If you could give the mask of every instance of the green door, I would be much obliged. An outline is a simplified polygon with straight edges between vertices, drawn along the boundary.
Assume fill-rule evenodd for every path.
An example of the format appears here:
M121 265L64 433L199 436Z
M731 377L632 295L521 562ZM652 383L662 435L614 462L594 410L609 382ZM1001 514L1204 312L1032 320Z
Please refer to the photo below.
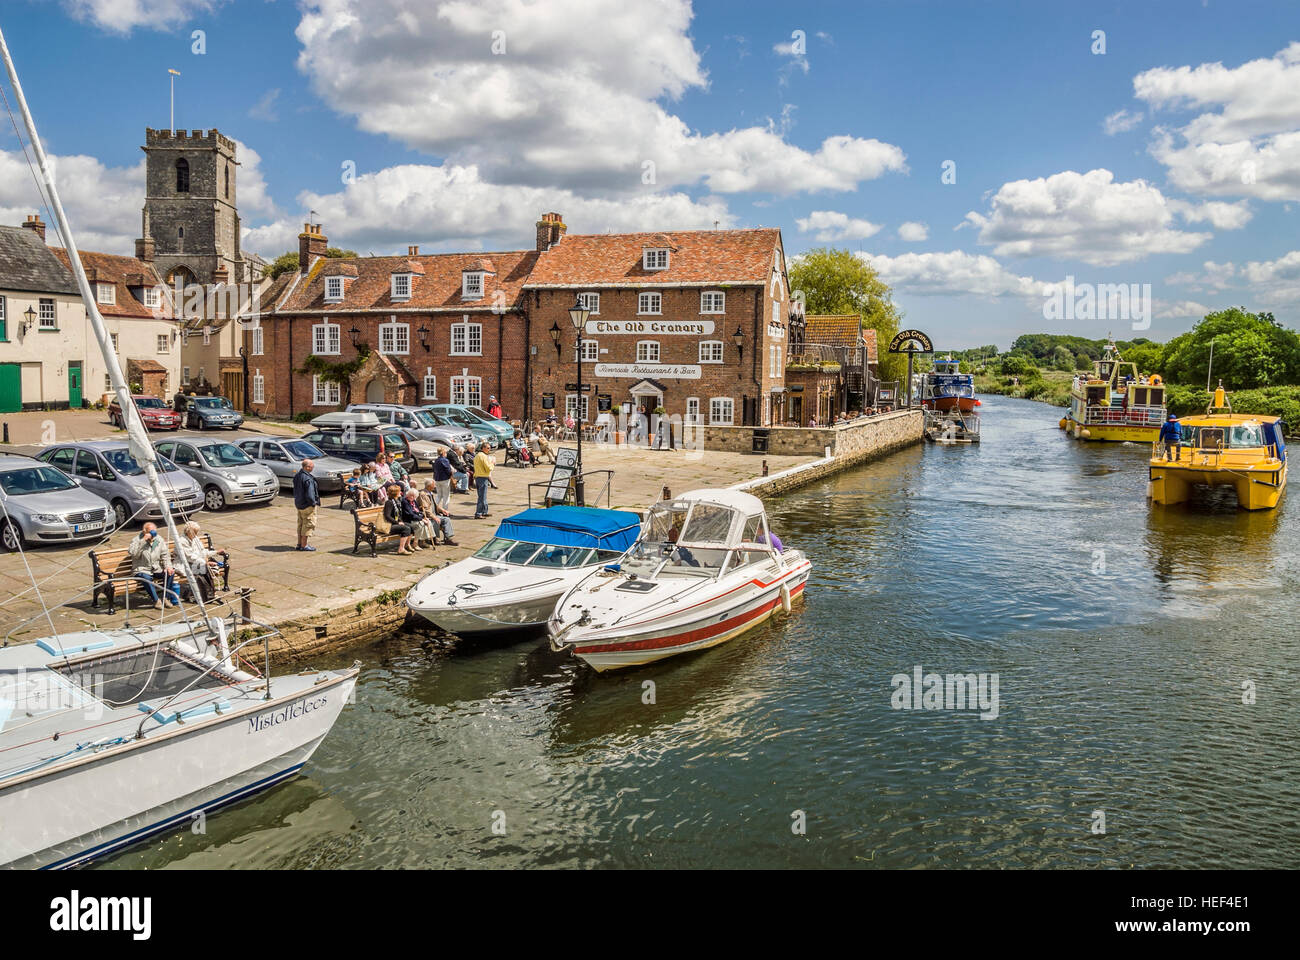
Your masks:
M71 361L68 365L69 404L72 409L79 409L82 405L82 363L78 361Z
M2 363L0 367L0 413L20 412L21 408L21 365L13 363Z

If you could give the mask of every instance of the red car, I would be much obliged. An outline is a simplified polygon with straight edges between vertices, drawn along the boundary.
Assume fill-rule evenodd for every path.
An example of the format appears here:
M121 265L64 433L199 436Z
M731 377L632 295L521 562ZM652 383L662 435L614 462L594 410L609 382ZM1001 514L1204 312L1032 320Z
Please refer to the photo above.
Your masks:
M160 398L150 395L133 395L132 398L141 415L143 421L147 429L156 430L177 430L181 425L181 415L165 404ZM120 404L115 399L108 408L110 422L117 427L125 427Z

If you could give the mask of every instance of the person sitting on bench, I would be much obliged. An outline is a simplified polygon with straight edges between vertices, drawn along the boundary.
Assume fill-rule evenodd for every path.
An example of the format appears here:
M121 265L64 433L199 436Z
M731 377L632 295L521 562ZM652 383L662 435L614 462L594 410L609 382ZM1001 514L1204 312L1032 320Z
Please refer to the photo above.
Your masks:
M156 523L148 522L143 525L141 532L128 546L128 553L133 563L133 575L144 587L151 597L154 609L163 609L163 604L156 587L161 586L168 606L179 606L180 598L174 584L175 571L164 540L158 535Z

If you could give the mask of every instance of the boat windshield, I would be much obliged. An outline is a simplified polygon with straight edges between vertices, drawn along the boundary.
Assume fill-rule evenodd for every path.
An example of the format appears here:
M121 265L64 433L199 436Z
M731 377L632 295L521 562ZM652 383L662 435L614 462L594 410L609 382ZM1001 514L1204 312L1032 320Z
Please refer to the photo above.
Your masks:
M473 555L478 558L501 562L524 565L539 550L540 544L522 542L504 538L494 537Z
M592 549L584 547L544 545L540 551L532 558L530 565L535 567L558 568L564 568L580 566L588 562Z
M734 511L729 507L703 502L697 502L692 509L687 525L678 539L683 542L695 544L704 543L715 543L726 545L732 525Z
M1183 442L1200 449L1237 449L1261 447L1265 446L1261 426L1257 421L1243 424L1228 426L1182 426Z
M673 574L710 577L716 576L720 573L729 551L722 548L693 548L666 542L650 542L642 539L624 557L620 564L622 572L650 579L663 574Z

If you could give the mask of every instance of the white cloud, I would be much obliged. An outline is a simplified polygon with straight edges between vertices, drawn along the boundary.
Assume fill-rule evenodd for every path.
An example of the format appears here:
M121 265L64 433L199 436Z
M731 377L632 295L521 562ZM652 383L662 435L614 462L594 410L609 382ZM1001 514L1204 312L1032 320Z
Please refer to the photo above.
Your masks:
M1212 234L1178 231L1171 226L1175 212L1158 188L1142 180L1116 183L1110 170L1096 169L1083 174L1067 170L1049 177L1004 183L991 199L988 214L968 213L965 221L979 230L979 243L992 245L999 256L1077 259L1098 266L1108 266L1142 258L1157 253L1187 253L1208 240Z
M1253 215L1246 200L1233 203L1218 201L1209 201L1197 204L1171 198L1168 203L1170 209L1189 223L1207 222L1216 228L1226 230L1240 229L1250 221Z
M833 211L812 211L808 217L796 219L796 223L800 231L805 233L814 232L816 241L827 243L867 238L874 235L882 229L881 225L872 223L866 220L848 217L845 213Z
M145 183L145 162L143 158L132 167L108 168L95 158L82 155L50 156L56 184L79 249L120 254L134 253L134 239L139 235ZM0 150L0 223L13 225L23 222L27 215L40 212L47 223L47 241L52 245L62 245L51 215L43 211L40 196L21 150Z
M278 120L275 104L282 91L278 88L268 90L248 111L248 115L252 118L268 122L274 122Z
M1250 285L1251 303L1262 309L1269 309L1278 306L1300 306L1300 250L1294 250L1272 261L1250 261L1242 267L1242 276Z
M1186 272L1179 272L1165 278L1164 282L1169 285L1180 286L1194 290L1219 291L1228 286L1238 274L1236 265L1231 262L1219 263L1212 261L1204 261L1200 273Z
M895 290L921 296L956 296L971 295L983 298L1009 297L1042 300L1044 284L1029 276L1016 275L992 257L956 250L945 252L907 253L894 257L861 253L857 255L874 267Z
M101 28L118 33L128 33L136 27L162 29L175 26L196 14L210 12L226 0L64 0L64 5L75 18L93 23Z
M901 224L898 230L898 235L900 239L906 242L923 242L928 239L929 231L928 225L923 222L908 221Z
M1270 57L1250 61L1232 69L1216 63L1147 70L1134 78L1134 94L1155 110L1205 110L1179 129L1158 128L1150 150L1153 156L1168 168L1170 182L1181 189L1201 194L1256 197L1267 200L1292 200L1300 198L1300 99L1295 92L1300 86L1300 40Z
M1155 319L1164 319L1177 320L1193 318L1198 320L1211 311L1211 308L1194 301L1184 300L1171 303L1158 301L1154 313Z
M239 165L236 183L236 199L242 220L246 221L266 217L278 216L280 212L272 200L261 169L261 157L258 152L241 141L235 140Z
M694 200L682 193L646 193L632 198L592 199L561 189L492 183L483 179L476 168L451 165L401 165L362 175L340 192L329 194L306 192L296 198L302 210L317 210L332 244L380 254L398 252L414 242L432 249L527 249L533 245L535 220L542 211L554 210L562 213L571 233L711 228L715 220L725 228L734 222L721 199ZM244 232L244 247L270 257L295 247L301 218L288 218Z
M752 127L716 132L695 131L662 104L707 86L707 79L688 31L693 14L687 0L627 5L623 0L550 0L545 5L516 0L363 0L306 0L297 35L302 47L297 64L323 99L367 131L382 134L460 166L474 165L493 182L575 188L606 195L644 193L647 160L654 164L654 188L665 189L703 185L716 192L763 191L782 193L846 190L891 171L906 171L904 153L894 145L860 137L832 136L810 150L793 145L772 128ZM504 54L493 55L494 31L503 31ZM601 42L574 44L595 29Z
M1126 109L1122 109L1104 118L1102 126L1104 131L1109 137L1133 129L1141 123L1144 118L1143 112L1131 112Z

